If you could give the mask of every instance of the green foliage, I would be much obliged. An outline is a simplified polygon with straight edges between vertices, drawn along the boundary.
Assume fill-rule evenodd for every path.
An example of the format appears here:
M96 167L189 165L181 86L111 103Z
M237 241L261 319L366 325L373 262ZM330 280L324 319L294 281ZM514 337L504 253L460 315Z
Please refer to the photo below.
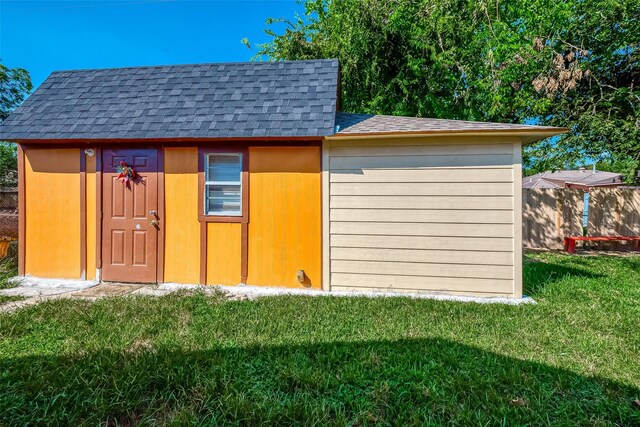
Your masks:
M633 406L640 389L639 257L584 257L548 254L534 256L524 264L525 289L539 304L517 306L449 302L403 298L363 298L287 296L228 302L223 296L120 297L95 301L54 300L0 316L0 425L423 425L640 425L640 411Z
M18 246L16 241L10 243L7 253L6 257L0 260L0 289L3 289L15 287L15 283L9 282L9 279L18 275Z
M640 96L637 91L640 80L640 3L636 0L512 0L500 2L481 0L394 0L306 0L306 15L293 20L269 19L266 32L273 38L269 43L257 46L257 57L274 60L291 59L338 58L341 63L344 111L474 120L531 123L570 127L571 133L551 141L544 141L525 151L524 166L532 171L575 166L585 162L604 161L625 166L624 171L629 182L640 168ZM278 34L273 28L285 28Z
M8 68L0 63L0 122L7 118L12 111L20 105L29 94L32 89L31 79L28 71L20 68ZM14 186L17 182L17 169L16 148L15 144L4 142L0 142L0 186Z
M10 296L0 295L0 305L3 304L10 302L22 301L26 298L19 296Z
M16 145L12 143L0 141L0 187L9 187L17 185L17 162Z
M6 119L13 110L23 102L32 90L32 83L29 73L25 69L19 68L8 68L0 63L0 121Z

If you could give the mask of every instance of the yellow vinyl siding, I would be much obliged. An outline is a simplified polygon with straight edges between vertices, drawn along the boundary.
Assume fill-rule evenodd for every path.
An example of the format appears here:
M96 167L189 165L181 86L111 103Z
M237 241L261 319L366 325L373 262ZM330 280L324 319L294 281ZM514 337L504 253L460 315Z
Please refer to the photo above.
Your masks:
M467 224L431 223L407 223L385 222L365 222L354 221L350 222L332 222L330 230L333 235L345 234L348 235L382 235L405 236L434 236L457 237L505 237L512 238L514 234L514 228L512 224L481 224L471 223Z
M460 168L453 167L434 169L414 169L411 174L412 183L485 183L489 182L494 183L509 183L513 182L513 169L510 165L492 168L476 168L472 167ZM407 176L407 172L401 168L396 170L392 169L362 169L357 168L349 170L332 171L330 178L331 184L343 182L352 183L390 183L397 182L401 183L406 182Z
M361 153L364 155L355 157L345 156L340 156L332 157L331 161L332 169L338 170L351 170L359 168L400 169L450 168L453 164L457 168L471 167L476 168L489 168L499 166L512 165L513 159L513 154L472 154L450 155L415 155L393 156L368 156L369 153Z
M331 208L395 209L400 209L411 207L418 209L440 209L463 210L467 208L480 209L490 209L507 210L512 211L514 206L514 200L513 196L488 196L474 197L473 199L451 195L451 196L347 196L340 195L335 196L331 195L330 200Z
M25 154L25 230L25 274L40 277L79 279L81 275L80 256L80 149L26 149Z
M393 275L425 276L438 277L476 278L497 279L513 279L513 267L510 265L499 266L493 265L463 264L423 262L395 262L363 261L359 260L355 261L347 261L333 260L331 266L332 271L336 273L351 273Z
M416 294L427 293L429 294L453 296L473 296L490 298L501 297L508 298L513 297L513 293L511 292L512 280L504 281L501 283L475 280L467 284L468 291L458 291L452 290L452 286L448 285L441 281L437 282L435 286L429 285L423 289L419 287L424 282L417 282L418 286L406 288L388 288L388 291L395 293ZM332 290L338 292L347 292L351 293L358 292L381 292L380 286L333 286ZM494 291L490 293L484 293L475 291L474 289L481 289L489 283L490 286L495 286L495 289L499 289L498 285L505 289L505 292ZM445 285L444 289L438 290L437 285ZM355 278L355 280L367 280L367 277ZM453 279L452 284L461 283Z
M403 290L416 292L427 291L450 293L451 292L465 292L480 296L491 296L496 293L502 295L511 294L513 290L513 279L498 279L451 277L441 277L424 275L416 276L401 274L396 275L388 274L346 273L332 273L332 290L340 290L346 288L353 289L390 291Z
M476 136L456 137L431 138L343 141L336 139L330 140L328 161L325 167L329 172L328 187L329 243L324 262L329 262L331 290L387 290L447 293L486 296L518 296L517 277L521 261L515 248L520 230L516 226L514 218L521 210L515 203L515 150L521 146L515 139L496 139Z
M321 288L321 190L320 147L252 147L249 152L250 174L250 202L248 254L248 285L272 286ZM298 270L304 270L308 279L302 284L297 281L296 274Z
M363 235L337 235L331 234L331 244L332 248L338 247L353 248L355 254L357 248L382 248L405 249L446 250L463 251L488 251L513 252L513 238L490 238L434 236L405 236Z
M513 213L509 210L487 210L471 209L463 210L441 209L382 209L368 210L343 208L345 209L333 209L329 212L331 221L353 221L390 222L421 222L424 218L428 218L430 223L465 223L471 215L480 224L513 224Z
M200 224L198 220L198 148L165 148L164 154L165 174L165 218L161 218L164 222L165 239L164 268L164 281L169 282L193 284L199 282L200 254Z
M378 248L363 248L356 252L347 247L334 247L331 252L332 260L367 261L371 261L386 262L390 261L407 262L415 262L419 263L428 260L432 263L467 264L480 265L513 265L514 256L511 252L488 251L473 251L447 250L437 249L433 250L427 249L400 249Z
M389 144L385 146L370 146L369 142L365 143L367 147L365 156L389 156L393 157L400 156L420 156L425 155L424 145L429 144L428 156L442 156L447 155L451 156L470 155L501 155L508 154L507 146L503 143L491 144L478 144L473 142L468 139L462 143L450 143L442 144L443 140L434 143L433 139L420 145L405 145L406 140L401 142L395 141L389 141ZM346 146L335 146L332 142L331 155L334 157L358 157L362 155L362 152L353 150L353 144ZM395 149L399 145L403 146L401 150Z
M241 223L207 223L207 277L206 282L210 285L238 285L241 281Z
M457 196L473 196L479 194L494 196L513 196L513 186L511 182L497 183L424 183L412 182L410 183L336 183L332 184L332 195L367 195L390 196L444 196L454 194Z

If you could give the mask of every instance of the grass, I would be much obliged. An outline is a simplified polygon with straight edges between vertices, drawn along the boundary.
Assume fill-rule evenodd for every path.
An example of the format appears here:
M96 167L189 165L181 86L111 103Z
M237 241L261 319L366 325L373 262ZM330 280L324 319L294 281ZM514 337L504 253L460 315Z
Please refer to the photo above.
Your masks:
M20 301L24 299L24 297L18 296L10 296L0 295L0 305L1 305L5 303L17 301Z
M539 304L518 306L488 305L393 298L276 297L247 301L227 301L223 297L187 296L116 298L94 302L55 300L0 316L0 425L51 424L74 425L292 424L301 425L640 425L640 410L633 402L640 397L640 257L582 257L548 254L528 256L524 269L526 290Z
M0 260L0 289L7 289L15 286L15 284L9 282L8 279L17 275L18 273L17 250L17 242L11 242L6 257ZM0 295L0 305L9 302L22 300L25 298L18 296L10 296Z
M0 289L4 289L14 287L15 285L9 282L9 279L17 275L18 271L17 242L15 241L10 243L7 253L7 256L1 259L0 260Z

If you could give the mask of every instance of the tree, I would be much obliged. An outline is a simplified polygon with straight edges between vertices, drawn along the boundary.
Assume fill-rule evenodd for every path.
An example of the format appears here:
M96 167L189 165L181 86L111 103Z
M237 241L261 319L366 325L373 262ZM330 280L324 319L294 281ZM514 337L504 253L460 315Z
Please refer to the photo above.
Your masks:
M6 119L13 110L23 102L32 90L32 83L29 73L25 69L19 68L8 68L0 63L0 121Z
M19 68L8 68L0 63L0 121L4 121L14 109L20 105L28 95L32 89L32 82L29 74L26 70ZM0 142L0 186L11 186L16 184L17 176L17 166L16 149L15 144L4 142Z
M447 118L527 123L570 127L570 134L535 144L525 150L524 165L530 171L577 166L585 162L603 162L621 170L630 182L640 170L640 95L637 90L640 78L640 2L636 0L505 0L306 0L304 16L293 19L268 19L266 32L272 40L257 47L257 56L271 60L325 58L338 58L341 62L343 107L345 111Z

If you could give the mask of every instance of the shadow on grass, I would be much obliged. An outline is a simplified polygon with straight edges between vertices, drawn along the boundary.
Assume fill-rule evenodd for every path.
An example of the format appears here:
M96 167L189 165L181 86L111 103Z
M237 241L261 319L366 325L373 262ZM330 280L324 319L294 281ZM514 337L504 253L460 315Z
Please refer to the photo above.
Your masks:
M568 266L556 263L541 261L527 257L524 258L523 279L523 290L524 294L535 298L548 286L556 283L568 276L579 278L595 279L605 277L603 274L595 273L583 268L579 268L575 265Z
M503 356L443 339L417 339L392 341L313 344L297 346L234 348L213 348L207 351L185 351L179 348L154 348L146 341L134 342L126 352L104 351L72 357L6 357L0 361L0 425L41 423L69 425L86 424L126 425L168 423L261 425L268 424L368 425L478 424L563 425L609 423L623 425L639 425L640 411L633 408L632 401L640 397L638 389L603 379L585 377L566 370Z

